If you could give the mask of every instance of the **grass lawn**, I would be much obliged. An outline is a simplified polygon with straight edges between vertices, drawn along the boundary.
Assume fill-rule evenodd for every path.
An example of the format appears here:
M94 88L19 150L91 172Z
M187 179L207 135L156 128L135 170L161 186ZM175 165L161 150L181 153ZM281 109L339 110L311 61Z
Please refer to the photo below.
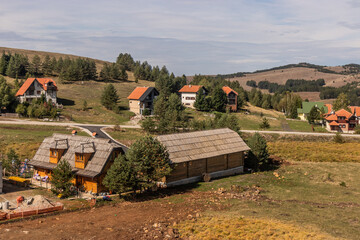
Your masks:
M260 127L259 127L262 122L262 117L261 117L257 115L250 115L242 113L235 113L238 117L239 118L239 122L241 129L248 130L261 130ZM281 126L281 121L277 119L269 119L268 117L268 121L270 125L270 128L265 130L272 130L274 131L279 130L283 130Z
M128 111L128 103L127 96L138 86L153 86L154 82L143 81L141 80L137 83L130 81L121 82L121 81L112 83L116 89L120 98L118 102L122 109L119 114L116 113L107 109L101 105L101 95L104 88L108 83L92 81L85 81L82 83L64 84L58 83L58 100L64 104L64 108L62 114L73 119L73 121L81 123L117 124L121 124L130 120L130 117L134 116L133 112ZM88 111L82 111L84 99L87 101Z
M279 140L281 141L268 142L269 151L271 155L272 154L287 160L299 161L322 162L360 162L360 143L356 142L351 142L342 144L331 142L302 141L283 141Z
M360 163L338 163L328 162L324 163L304 162L290 162L273 171L269 171L251 174L245 174L221 179L206 183L201 182L195 191L212 191L217 194L219 188L221 191L218 195L222 199L219 204L226 206L224 210L212 210L207 212L200 218L194 221L186 221L181 223L179 227L182 236L189 236L195 239L207 239L228 238L232 232L237 232L239 228L244 230L238 234L245 234L242 239L329 239L333 237L351 239L357 239L360 234L360 222L358 217L360 213L360 180L357 175L360 170ZM257 188L258 192L248 190Z
M306 132L312 132L312 129L311 124L305 121L300 121L288 120L286 121L291 129L295 131ZM315 132L329 132L324 128L322 128L322 127L318 125L314 125Z
M121 131L116 131L111 128L107 128L105 129L104 129L110 136L121 143L126 144L124 145L130 146L138 139L142 137L147 134L146 132L141 129L129 129L131 128L123 129L119 130Z
M20 155L21 159L28 158L32 158L45 137L51 136L54 133L60 133L71 134L72 128L63 127L57 126L17 125L6 125L0 124L0 155L5 154L11 147ZM88 136L85 132L81 132L77 129L79 135Z

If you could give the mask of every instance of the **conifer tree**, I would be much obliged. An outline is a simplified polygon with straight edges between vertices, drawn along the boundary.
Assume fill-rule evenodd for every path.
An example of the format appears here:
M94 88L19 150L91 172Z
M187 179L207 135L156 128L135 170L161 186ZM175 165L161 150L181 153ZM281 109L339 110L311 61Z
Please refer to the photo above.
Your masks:
M225 112L227 101L227 97L224 91L219 87L215 89L212 96L212 105L214 110L217 111L221 112Z
M71 182L74 177L70 163L66 160L61 160L53 170L51 177L52 191L55 194L62 194L63 197L67 197L71 196L71 187L73 186L72 182Z
M246 163L247 167L249 167L255 170L256 171L266 169L269 163L269 155L267 147L267 143L264 137L262 137L259 133L255 133L248 141L248 146L249 146L251 150L249 153L248 160Z
M113 85L112 84L108 84L104 89L101 97L101 101L102 105L106 107L108 109L113 110L116 105L119 98L118 94L117 96L117 91Z

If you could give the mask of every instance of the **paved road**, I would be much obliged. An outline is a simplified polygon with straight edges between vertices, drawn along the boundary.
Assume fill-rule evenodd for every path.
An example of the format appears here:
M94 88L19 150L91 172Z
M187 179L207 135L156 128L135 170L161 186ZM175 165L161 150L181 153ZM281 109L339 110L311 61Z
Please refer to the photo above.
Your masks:
M32 121L21 119L0 119L0 124L11 124L34 125L38 125L61 126L66 126L82 128L87 130L90 135L95 131L102 136L107 135L106 139L107 138L111 138L105 133L101 129L105 127L114 127L114 125L98 124L83 124L71 122L63 123L65 122L48 122L36 121ZM324 133L312 132L278 131L268 131L248 130L240 130L243 132L255 133L255 132L272 134L291 135L299 135L320 136L334 136L336 133ZM120 125L121 128L142 128L138 125ZM347 137L360 138L360 135L354 134L342 134L342 136Z
M242 132L253 133L257 132L262 133L272 134L289 135L295 135L320 136L335 136L335 133L328 133L310 132L298 132L290 131L292 132L282 131L267 131L249 130L239 130ZM360 138L360 135L354 134L342 134L343 137L347 137Z

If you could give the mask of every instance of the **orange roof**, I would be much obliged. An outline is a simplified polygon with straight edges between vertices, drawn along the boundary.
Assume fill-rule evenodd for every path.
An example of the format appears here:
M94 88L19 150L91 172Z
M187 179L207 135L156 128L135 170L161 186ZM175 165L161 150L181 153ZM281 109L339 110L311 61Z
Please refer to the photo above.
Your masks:
M238 94L238 93L229 87L227 86L223 86L222 89L226 94L227 96L230 92L234 92L237 96Z
M335 121L333 121L328 125L333 126L338 126L339 124Z
M334 113L338 116L347 117L345 118L349 118L353 115L352 114L344 109L341 109L337 111Z
M42 87L46 92L47 88L47 83L52 82L54 85L57 92L57 87L55 81L49 78L28 78L20 88L16 94L16 96L20 96L24 94L30 86L31 86L35 79L41 84Z
M334 114L329 115L328 117L324 118L329 121L337 121L337 116Z
M127 99L138 100L141 98L141 97L146 91L149 87L136 87L133 91L127 98Z
M324 114L330 114L332 110L332 104L325 104L326 108L327 106L328 112Z
M182 87L179 91L180 93L184 92L182 93L196 93L204 86L198 85L186 85Z
M354 114L356 113L357 116L360 116L360 107L356 106L351 106L349 107L353 115Z

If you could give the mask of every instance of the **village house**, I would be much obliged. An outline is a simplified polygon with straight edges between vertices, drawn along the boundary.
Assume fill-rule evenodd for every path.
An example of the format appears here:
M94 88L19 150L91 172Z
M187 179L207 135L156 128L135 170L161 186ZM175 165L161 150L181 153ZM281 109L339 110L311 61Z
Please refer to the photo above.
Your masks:
M212 178L227 176L236 174L243 173L245 152L250 149L238 134L234 131L227 128L220 129L183 133L164 135L158 136L157 139L167 148L173 170L169 176L162 180L168 187L200 181L206 176Z
M199 85L184 85L179 91L179 92L181 95L181 100L182 104L186 107L194 108L194 104L197 96L200 91L203 91L203 94L207 94L207 91L203 86Z
M129 107L131 112L142 115L146 109L148 110L150 114L153 114L154 105L154 101L159 94L159 92L153 87L136 87L133 91L127 98L129 101Z
M29 102L31 103L34 99L42 98L41 97L43 94L48 102L51 99L52 103L57 104L57 92L58 90L55 81L49 78L28 78L16 93L16 97L17 97L20 103Z
M307 117L313 107L317 107L318 109L326 114L329 114L331 111L331 104L325 104L321 102L308 102L304 101L303 103L302 101L302 108L298 108L297 110L298 116L301 120L306 121L307 121Z
M227 97L227 108L232 111L236 112L237 110L237 101L238 93L234 90L227 86L225 86L221 88L225 93Z
M354 128L359 124L359 117L357 117L357 111L360 111L360 107L349 107L349 108L351 112L348 111L344 109L341 109L335 112L333 111L329 114L327 114L325 118L326 122L326 128L328 131L335 132L353 133L354 132Z
M28 164L34 167L34 178L40 181L44 181L51 178L52 171L60 161L65 160L69 162L72 167L75 177L73 180L73 184L81 190L94 193L102 192L107 190L102 183L107 171L119 154L124 154L127 148L124 146L113 143L108 139L94 138L90 137L62 134L54 134L50 137L45 138L35 155Z

